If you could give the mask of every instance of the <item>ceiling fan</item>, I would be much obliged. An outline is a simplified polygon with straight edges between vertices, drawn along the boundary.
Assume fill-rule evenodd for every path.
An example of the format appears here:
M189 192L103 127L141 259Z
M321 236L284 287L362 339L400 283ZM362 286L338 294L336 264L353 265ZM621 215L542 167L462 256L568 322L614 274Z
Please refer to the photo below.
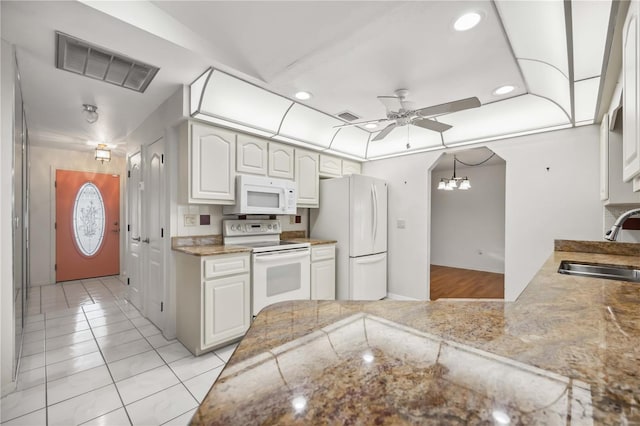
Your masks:
M379 96L377 97L386 108L387 113L385 118L341 125L335 127L357 126L372 123L379 123L388 121L392 121L371 140L375 141L382 140L397 127L409 125L413 125L441 133L453 127L452 126L432 119L433 117L446 114L473 108L480 107L481 103L477 97L472 97L449 102L443 104L416 109L413 102L407 101L408 89L399 89L395 91L395 96Z

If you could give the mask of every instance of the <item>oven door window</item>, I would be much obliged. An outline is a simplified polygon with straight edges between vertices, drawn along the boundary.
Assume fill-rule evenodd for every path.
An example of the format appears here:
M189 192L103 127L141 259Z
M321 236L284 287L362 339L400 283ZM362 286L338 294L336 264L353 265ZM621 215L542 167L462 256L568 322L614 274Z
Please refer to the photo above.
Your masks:
M266 271L266 291L267 297L271 297L301 289L301 263L292 263L279 266L268 267Z
M253 191L249 190L247 193L247 207L270 208L280 208L280 194L275 192L269 192Z

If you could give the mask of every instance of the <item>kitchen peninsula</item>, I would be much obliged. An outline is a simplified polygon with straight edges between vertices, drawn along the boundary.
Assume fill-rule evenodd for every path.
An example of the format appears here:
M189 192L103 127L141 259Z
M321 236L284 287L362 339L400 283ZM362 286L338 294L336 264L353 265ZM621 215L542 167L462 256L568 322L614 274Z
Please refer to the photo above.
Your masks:
M336 301L299 301L274 304L260 313L191 421L195 424L475 424L630 424L640 422L640 284L557 274L558 264L566 260L640 266L640 244L556 242L556 249L516 302L439 300L435 302L378 301L374 302Z

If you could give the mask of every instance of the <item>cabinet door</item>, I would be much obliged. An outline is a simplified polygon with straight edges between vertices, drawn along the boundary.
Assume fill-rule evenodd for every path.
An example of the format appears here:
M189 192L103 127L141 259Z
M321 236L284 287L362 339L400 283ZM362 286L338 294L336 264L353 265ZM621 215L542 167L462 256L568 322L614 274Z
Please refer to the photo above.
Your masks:
M237 137L236 164L236 171L240 173L245 173L261 175L267 175L267 142L261 139L239 133Z
M220 279L204 281L203 286L202 310L203 314L202 343L203 349L236 337L242 336L249 327L250 323L250 274L244 274Z
M640 72L639 55L638 50L640 46L638 40L640 36L638 18L640 2L633 0L630 5L623 31L623 67L622 71L623 83L623 180L627 182L640 173L640 136L638 131L640 118L639 95L640 86L638 81Z
M335 259L330 259L317 262L311 263L311 300L335 300Z
M320 159L319 172L320 176L327 177L342 177L342 160L328 155L320 154Z
M344 176L354 174L361 174L361 163L349 161L347 160L342 160L342 175Z
M295 149L295 180L297 184L298 197L297 200L298 207L319 207L319 154L308 151Z
M268 153L269 157L268 166L268 175L272 177L287 179L294 179L294 148L286 145L270 142L268 146Z
M219 201L219 204L233 204L235 197L235 174L233 165L235 164L235 144L236 134L230 131L215 128L195 123L191 123L190 153L189 157L190 163L190 202L206 202Z

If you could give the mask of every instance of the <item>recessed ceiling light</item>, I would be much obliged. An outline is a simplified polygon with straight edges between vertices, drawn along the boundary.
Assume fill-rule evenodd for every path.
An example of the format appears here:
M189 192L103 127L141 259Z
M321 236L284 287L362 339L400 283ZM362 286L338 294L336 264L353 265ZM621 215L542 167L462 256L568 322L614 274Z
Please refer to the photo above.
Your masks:
M368 123L363 126L368 129L372 129L377 128L377 124L373 123Z
M309 92L304 91L300 91L295 94L295 97L300 100L307 100L311 98L312 96L313 95Z
M501 86L495 89L493 92L494 95L504 95L509 93L515 90L515 86L511 85L503 85L505 86Z
M476 12L470 12L461 16L455 21L454 26L455 31L466 31L476 26L481 21L482 17L480 13Z

